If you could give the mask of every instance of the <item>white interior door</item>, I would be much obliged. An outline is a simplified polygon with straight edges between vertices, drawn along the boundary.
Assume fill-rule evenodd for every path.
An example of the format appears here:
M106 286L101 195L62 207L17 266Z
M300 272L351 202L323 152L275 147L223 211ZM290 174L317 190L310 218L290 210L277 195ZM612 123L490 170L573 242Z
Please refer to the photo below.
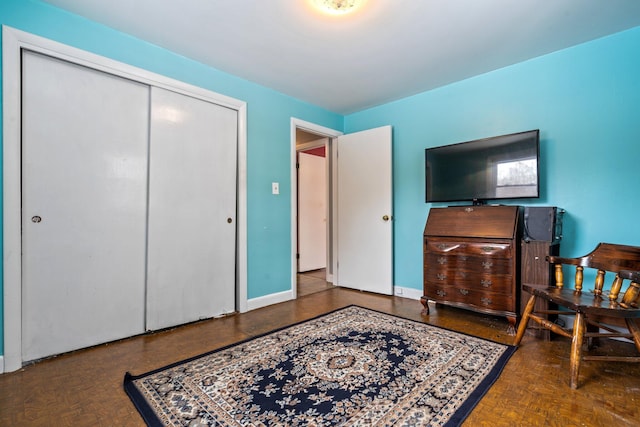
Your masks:
M155 87L152 91L149 203L147 307L147 329L154 330L235 311L236 217L237 111L208 102Z
M24 51L22 58L22 280L22 360L27 361L144 332L144 296L148 118L148 86L42 55Z
M341 136L337 140L337 245L337 258L336 285L346 287L389 295L393 293L392 202L392 135L390 126L378 128Z
M298 239L299 250L298 271L302 272L321 269L326 267L327 251L327 195L326 162L325 157L301 152L297 154L299 166L298 173L298 187L299 195L298 200L299 210L298 214L299 228Z

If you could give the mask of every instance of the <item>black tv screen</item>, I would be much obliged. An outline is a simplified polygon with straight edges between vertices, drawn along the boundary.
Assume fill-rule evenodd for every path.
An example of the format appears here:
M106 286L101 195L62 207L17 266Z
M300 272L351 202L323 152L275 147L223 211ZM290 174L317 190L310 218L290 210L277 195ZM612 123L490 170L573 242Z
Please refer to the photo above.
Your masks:
M539 198L539 130L522 132L425 149L426 175L426 202L472 201L477 204L490 200L525 198Z

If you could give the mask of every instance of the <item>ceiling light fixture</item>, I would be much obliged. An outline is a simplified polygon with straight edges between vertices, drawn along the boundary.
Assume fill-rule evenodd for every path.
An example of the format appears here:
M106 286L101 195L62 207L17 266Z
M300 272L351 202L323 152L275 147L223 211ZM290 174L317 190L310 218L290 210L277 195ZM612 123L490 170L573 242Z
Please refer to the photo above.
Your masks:
M353 12L359 8L366 0L309 0L313 5L320 10L325 13L336 15L344 15Z

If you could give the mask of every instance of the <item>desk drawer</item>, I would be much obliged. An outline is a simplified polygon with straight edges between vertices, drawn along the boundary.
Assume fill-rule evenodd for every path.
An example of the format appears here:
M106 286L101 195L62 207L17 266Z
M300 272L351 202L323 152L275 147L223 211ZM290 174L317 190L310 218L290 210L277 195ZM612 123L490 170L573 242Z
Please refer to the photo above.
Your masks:
M488 292L480 290L454 286L444 286L427 282L424 286L425 296L437 302L450 302L459 303L476 307L482 309L489 309L497 311L515 311L514 299L513 295L500 293Z
M509 259L513 258L513 248L510 242L486 242L453 241L437 239L426 239L425 246L425 251L429 253L438 253L444 255L448 255L485 256L495 258L504 258Z

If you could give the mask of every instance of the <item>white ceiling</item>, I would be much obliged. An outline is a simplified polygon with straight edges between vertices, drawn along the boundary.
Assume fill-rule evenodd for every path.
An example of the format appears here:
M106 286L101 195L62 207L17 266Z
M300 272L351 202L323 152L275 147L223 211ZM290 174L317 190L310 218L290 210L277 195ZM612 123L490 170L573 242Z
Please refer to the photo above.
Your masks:
M415 94L640 25L640 0L370 0L354 14L340 17L321 15L303 0L47 0L51 4L150 42L223 71L341 114L347 114Z

